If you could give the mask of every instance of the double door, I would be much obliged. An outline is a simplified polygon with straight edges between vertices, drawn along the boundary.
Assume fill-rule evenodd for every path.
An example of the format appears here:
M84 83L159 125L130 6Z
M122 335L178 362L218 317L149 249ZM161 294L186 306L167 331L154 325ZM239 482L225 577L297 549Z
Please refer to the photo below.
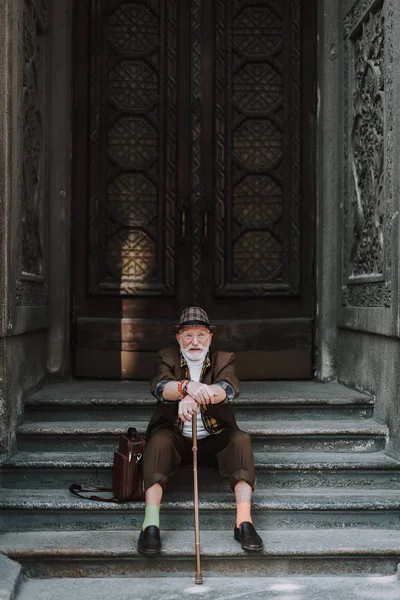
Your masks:
M312 0L146 0L76 0L74 22L75 115L74 144L74 359L76 376L148 378L157 348L173 343L172 327L183 307L194 304L204 307L218 327L213 344L236 352L241 378L311 378L314 300L313 265L314 215L313 186L313 124L315 105L315 6Z

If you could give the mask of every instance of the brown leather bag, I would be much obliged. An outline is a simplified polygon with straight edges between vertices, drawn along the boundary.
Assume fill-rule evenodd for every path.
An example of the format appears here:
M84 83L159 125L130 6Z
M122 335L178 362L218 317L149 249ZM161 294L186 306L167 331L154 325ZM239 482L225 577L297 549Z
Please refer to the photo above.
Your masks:
M137 432L136 428L130 427L125 435L120 436L118 450L114 451L113 472L113 488L108 488L92 487L84 488L80 485L75 483L70 485L69 490L74 495L90 500L110 502L143 501L145 497L143 482L143 455L146 444L144 437ZM86 496L82 494L92 492L113 492L113 498L106 498L96 495Z

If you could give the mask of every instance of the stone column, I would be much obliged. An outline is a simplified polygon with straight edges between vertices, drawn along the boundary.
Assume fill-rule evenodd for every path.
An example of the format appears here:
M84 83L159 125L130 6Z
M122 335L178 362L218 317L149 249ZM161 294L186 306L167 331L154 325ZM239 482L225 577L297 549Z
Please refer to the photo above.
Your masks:
M35 387L46 373L48 310L48 205L48 83L48 12L45 0L0 0L0 27L6 50L0 59L1 100L0 127L1 152L0 163L1 257L1 351L0 448L6 451L13 447L16 427L23 414L23 396L26 391Z
M49 222L49 244L50 250L48 263L49 283L49 327L48 350L48 369L50 374L65 376L70 370L70 348L69 344L70 330L70 238L71 220L70 216L71 204L71 169L72 101L74 90L74 84L72 74L72 0L53 0L50 9L50 40L51 52L49 66L49 75L51 83L49 101Z
M11 407L8 400L8 367L7 338L12 330L13 310L13 300L15 292L15 282L12 274L14 265L13 240L17 227L17 219L20 191L20 180L18 176L20 165L19 155L20 141L21 106L20 98L22 67L22 16L21 3L16 0L0 0L0 34L2 41L2 51L0 55L0 451L6 450L9 444L9 428L11 416Z
M317 363L317 378L323 381L328 381L337 377L337 295L338 273L338 209L340 173L338 169L338 162L340 127L340 118L339 107L341 82L340 75L339 8L339 0L324 0L319 3L318 50L318 122L316 179L317 183Z

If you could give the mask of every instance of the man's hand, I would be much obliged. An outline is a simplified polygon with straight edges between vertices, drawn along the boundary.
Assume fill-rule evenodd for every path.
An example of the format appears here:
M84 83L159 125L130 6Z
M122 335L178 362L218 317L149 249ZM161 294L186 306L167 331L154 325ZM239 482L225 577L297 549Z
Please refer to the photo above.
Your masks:
M190 396L188 395L179 402L178 409L178 414L180 418L184 421L191 422L192 418L192 415L196 413L197 408L197 404L195 400Z
M188 394L200 405L206 405L212 403L216 396L216 394L212 387L206 384L192 381L190 381L186 389Z

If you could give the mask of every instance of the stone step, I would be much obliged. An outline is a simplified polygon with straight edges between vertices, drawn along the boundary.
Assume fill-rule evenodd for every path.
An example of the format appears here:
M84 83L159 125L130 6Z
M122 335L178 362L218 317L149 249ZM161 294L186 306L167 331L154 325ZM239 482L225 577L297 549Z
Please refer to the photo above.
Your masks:
M265 419L269 421L289 420L298 421L303 419L308 420L326 420L369 419L373 417L374 404L333 403L317 402L300 404L285 402L269 402L262 405L243 402L239 399L234 401L236 415L239 420L254 420ZM112 420L128 423L138 421L149 421L154 410L155 402L149 402L148 405L132 404L128 406L109 404L94 405L89 406L81 405L50 405L26 406L25 411L26 420L30 422L55 421L72 421L81 422L85 421L108 422Z
M378 489L400 489L400 463L381 452L360 453L298 452L255 452L255 460L258 488L275 487L287 488L310 487L372 487ZM32 453L18 452L3 464L2 471L2 486L9 488L67 488L72 481L87 485L110 486L112 478L112 455L108 452L40 452ZM205 491L219 490L226 484L214 469L199 468L199 483ZM170 488L183 490L192 488L192 471L190 467L182 467L170 480Z
M398 490L342 489L327 490L322 488L286 489L254 490L252 514L254 522L258 528L267 530L339 528L400 529L400 498ZM110 530L141 529L144 513L144 502L108 503L75 497L66 490L11 490L2 488L0 492L0 514L4 517L0 532L14 531L18 532L44 530ZM202 530L231 530L235 520L235 501L233 492L224 490L212 493L199 491L200 526ZM167 491L164 496L161 513L161 526L162 530L193 529L193 491ZM112 497L106 493L100 493L104 497Z
M400 531L375 529L372 536L370 529L348 529L295 530L275 530L259 531L264 541L264 550L256 555L245 553L233 538L232 531L201 531L202 570L204 577L215 575L245 575L330 574L340 574L361 573L390 575L395 573L400 555ZM159 558L151 559L140 556L137 551L138 531L125 530L121 531L65 531L9 533L0 536L0 551L23 565L25 577L101 577L138 575L143 576L172 575L194 575L194 531L166 531L162 532L163 552Z
M4 597L8 600L63 600L77 594L89 600L132 600L132 589L136 600L158 600L165 597L169 600L182 600L182 597L190 597L195 594L202 600L209 600L234 598L244 600L320 600L324 597L330 600L348 600L356 597L363 600L376 600L381 597L387 600L397 600L400 596L400 582L396 575L365 574L340 576L330 575L278 575L266 576L259 574L248 576L242 573L237 576L233 573L228 576L207 573L202 586L195 585L194 573L186 573L176 576L164 574L159 577L149 576L94 577L28 578L22 581L17 595Z
M354 576L337 577L331 576L313 576L235 577L235 573L230 573L228 577L205 577L201 587L195 585L193 574L182 577L154 577L86 578L29 579L23 582L17 600L58 600L76 596L79 589L79 596L91 600L108 600L112 598L119 600L132 600L132 590L135 590L134 600L168 598L168 600L180 600L184 597L198 596L203 600L227 599L278 600L320 600L324 598L332 600L352 600L356 597L363 600L397 600L400 596L400 581L396 575Z
M107 421L111 419L124 422L148 421L155 407L155 400L150 394L148 382L114 382L73 381L65 383L48 384L39 391L25 399L25 418L30 421ZM374 401L372 397L349 389L336 383L323 384L315 382L243 382L241 396L234 401L236 411L239 418L253 420L264 418L269 420L328 419L359 419L370 418L373 413Z
M314 421L310 420L269 422L264 419L258 421L238 421L240 427L252 435L254 452L266 450L270 452L286 451L291 452L325 451L336 452L374 452L384 449L386 441L387 428L370 419L362 420ZM117 445L118 436L126 432L127 428L126 422L35 422L31 423L26 421L18 428L18 450L27 452L42 451L66 452L75 451L113 451ZM147 422L137 421L133 423L141 433L145 433Z

